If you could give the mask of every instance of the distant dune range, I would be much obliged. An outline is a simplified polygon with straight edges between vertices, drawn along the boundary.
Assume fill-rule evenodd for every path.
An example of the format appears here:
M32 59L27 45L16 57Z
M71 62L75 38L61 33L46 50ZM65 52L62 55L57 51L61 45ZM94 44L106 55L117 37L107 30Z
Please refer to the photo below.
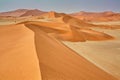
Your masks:
M99 12L89 12L82 11L78 12L69 14L70 15L84 21L90 21L88 22L99 21L120 21L120 13L116 13L111 11ZM6 16L19 17L30 16L37 16L48 12L44 11L41 11L37 9L30 10L28 9L19 9L17 10L6 12L2 12L1 11L0 16L4 17L2 16Z
M4 12L0 13L0 16L7 16L11 17L9 16L14 17L18 17L31 16L37 16L41 14L46 13L37 9L30 10L26 9L19 9L17 10L6 12Z
M91 21L89 22L94 21L120 21L120 13L116 13L111 11L101 12L87 12L81 11L79 12L70 14L70 15L80 19L80 20L87 21Z
M7 25L1 25L0 28L0 44L2 45L0 48L0 80L118 80L116 77L108 73L89 61L82 56L78 54L72 50L68 47L64 45L61 41L79 42L92 41L97 41L112 40L116 39L115 37L103 32L98 31L93 28L97 28L114 29L120 29L120 26L96 25L88 23L66 14L62 13L57 13L52 11L50 12L44 12L37 10L32 10L20 9L15 11L11 11L13 12L0 13L0 17L2 14L2 18L6 16L7 14L7 16L17 17L16 20L20 19L18 18L24 17L23 21L17 22L17 21L13 24Z

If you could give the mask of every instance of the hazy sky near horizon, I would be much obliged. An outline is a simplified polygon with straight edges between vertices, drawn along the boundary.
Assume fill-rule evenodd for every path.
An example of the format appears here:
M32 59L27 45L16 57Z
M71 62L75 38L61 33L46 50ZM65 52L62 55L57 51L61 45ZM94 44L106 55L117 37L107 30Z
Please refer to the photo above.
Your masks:
M18 9L39 9L43 11L51 11L64 12L68 13L83 11L99 12L104 11L111 11L120 12L120 0L0 0L0 12L8 11Z

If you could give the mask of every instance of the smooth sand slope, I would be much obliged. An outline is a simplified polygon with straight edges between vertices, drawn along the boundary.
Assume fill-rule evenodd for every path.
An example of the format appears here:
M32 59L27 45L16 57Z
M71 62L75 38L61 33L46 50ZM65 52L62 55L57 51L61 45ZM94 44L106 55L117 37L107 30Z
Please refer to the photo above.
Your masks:
M34 41L34 32L29 29L23 25L14 25L12 26L0 26L0 46L1 44L0 49L0 80L41 80L40 68L37 57Z
M100 29L99 29L95 29L95 30L100 31L104 31L106 33L115 37L115 40L105 41L88 41L84 43L78 42L75 43L71 42L64 42L66 45L81 55L96 65L108 72L119 79L120 79L120 54L119 55L120 51L120 31L119 29L117 30Z

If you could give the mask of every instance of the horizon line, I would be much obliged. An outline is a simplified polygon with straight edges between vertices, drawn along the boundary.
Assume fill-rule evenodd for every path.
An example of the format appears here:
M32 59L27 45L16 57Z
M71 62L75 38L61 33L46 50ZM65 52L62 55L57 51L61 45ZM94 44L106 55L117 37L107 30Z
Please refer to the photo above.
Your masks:
M99 12L97 13L102 12L111 12L120 13L120 11L109 10L97 11L85 10L74 11L68 12L63 11L51 10L44 10L36 8L15 8L17 9L12 9L6 10L2 11L4 10L0 11L0 13L13 11L18 10L22 9L20 10L24 9L29 10L35 10L36 9L44 12L48 12L52 11L60 13L70 13L83 12L95 12L95 13Z

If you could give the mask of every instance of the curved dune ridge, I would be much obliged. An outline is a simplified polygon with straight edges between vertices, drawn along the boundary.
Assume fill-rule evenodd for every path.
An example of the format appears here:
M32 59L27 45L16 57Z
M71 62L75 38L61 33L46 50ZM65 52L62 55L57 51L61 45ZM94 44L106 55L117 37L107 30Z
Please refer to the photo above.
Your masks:
M73 25L76 27L80 28L81 26L82 28L84 27L91 28L95 28L93 27L97 28L95 27L99 28L110 29L120 29L120 26L118 25L99 25L91 24L82 20L79 19L71 16L64 13L57 13L53 11L46 13L42 15L40 15L41 17L46 18L46 17L51 19L51 21L63 23Z
M0 43L2 46L0 49L1 56L0 57L0 80L117 80L116 78L110 75L104 71L100 69L82 57L77 54L76 53L65 46L63 44L53 37L49 36L44 30L43 32L39 26L27 26L29 25L24 26L24 24L19 24L17 25L1 26L0 29L0 37L1 35Z
M92 30L91 26L94 26L91 24L89 24L72 17L65 14L57 14L53 12L49 14L45 14L44 16L46 15L49 17L46 19L50 19L50 21L43 21L45 20L39 21L27 21L17 24L10 25L4 26L0 26L0 44L2 45L0 48L0 80L118 80L117 78L113 76L101 69L72 50L66 46L60 41L62 40L66 41L79 42L79 41L83 42L88 40L92 41L111 40L115 38L105 33Z
M79 26L76 24L77 25L66 23L62 23L48 22L30 21L32 22L22 22L27 26L37 26L41 28L41 30L42 30L47 33L50 34L51 34L55 37L62 40L67 41L74 41L72 42L80 41L84 41L89 40L93 41L108 40L114 39L115 38L107 34L100 32L95 31L89 28L84 27L76 27L76 25Z

